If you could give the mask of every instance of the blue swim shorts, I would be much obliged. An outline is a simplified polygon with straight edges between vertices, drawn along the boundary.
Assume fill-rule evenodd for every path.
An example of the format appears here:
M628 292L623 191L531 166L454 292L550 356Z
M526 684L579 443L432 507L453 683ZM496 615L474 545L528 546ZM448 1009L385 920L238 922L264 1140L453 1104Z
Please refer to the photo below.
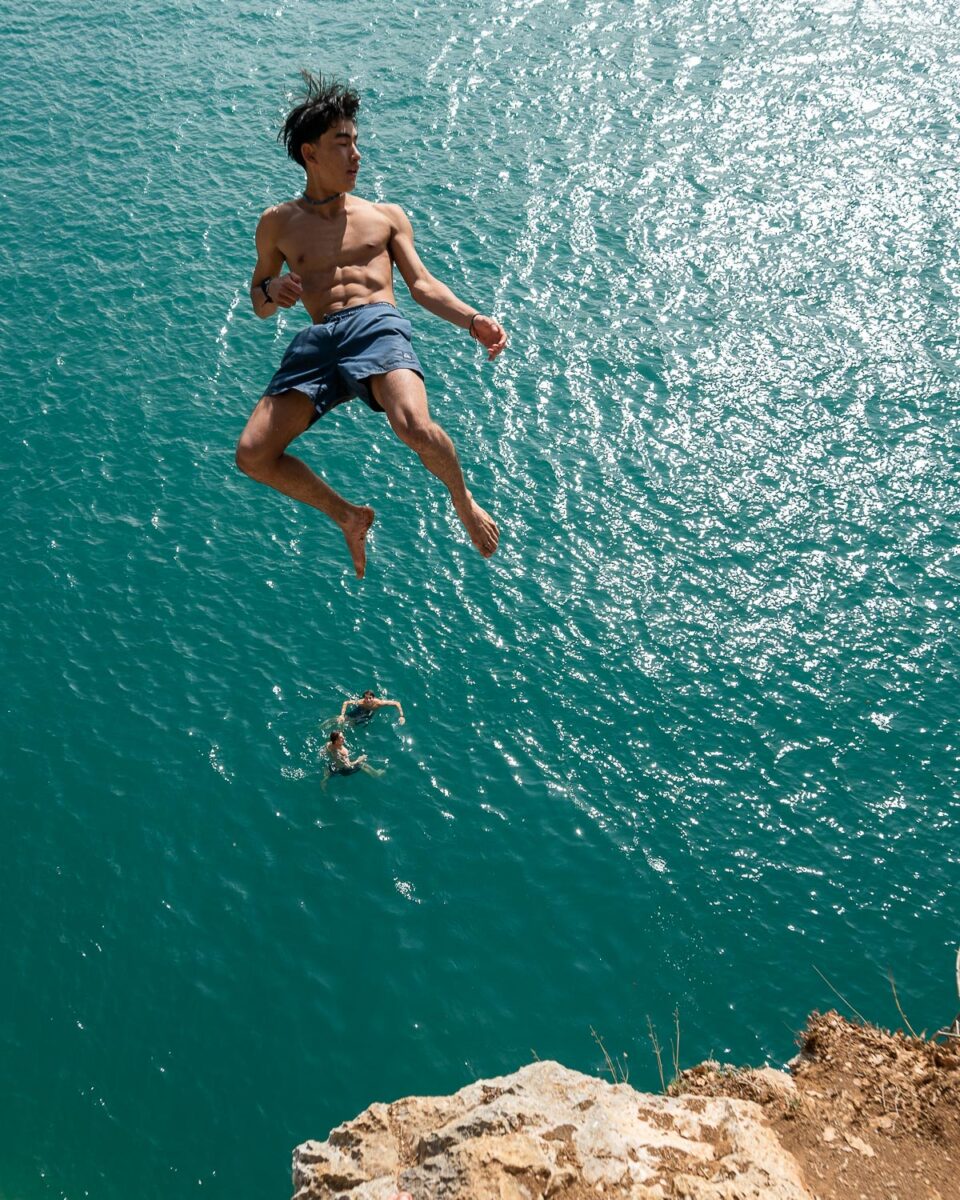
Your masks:
M376 412L383 411L368 388L369 377L400 368L412 369L423 378L423 370L411 342L412 326L390 302L374 302L338 310L297 334L290 343L276 372L265 390L265 394L277 395L293 389L308 395L320 417L341 402L358 397Z

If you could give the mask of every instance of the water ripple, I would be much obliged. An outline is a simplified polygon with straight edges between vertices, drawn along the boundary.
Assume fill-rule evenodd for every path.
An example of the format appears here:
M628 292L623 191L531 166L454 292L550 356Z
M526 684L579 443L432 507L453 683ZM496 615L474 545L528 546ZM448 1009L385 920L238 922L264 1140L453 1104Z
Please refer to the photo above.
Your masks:
M833 1003L812 966L879 1019L887 966L909 982L911 1020L942 1021L957 867L957 469L960 78L949 11L935 4L571 0L561 13L539 0L381 7L359 0L337 17L302 2L146 6L138 0L120 12L25 2L7 19L12 77L1 106L9 136L0 179L17 245L30 247L43 289L23 288L0 320L8 375L4 641L9 735L0 773L9 808L5 956L20 983L0 1003L0 1040L17 1083L0 1147L15 1193L119 1195L134 1170L145 1196L276 1187L292 1139L321 1134L374 1099L454 1087L540 1054L597 1070L590 1025L641 1066L647 1014L666 1024L679 1002L690 1055L782 1061L806 1008ZM439 485L362 405L338 408L297 447L341 491L377 506L368 577L358 586L328 523L236 474L232 445L302 313L259 324L245 301L257 213L300 185L271 138L294 77L290 47L308 64L353 77L363 92L364 194L407 207L426 263L470 302L500 313L513 340L494 367L459 331L412 310L434 412L455 439L472 487L503 525L501 553L484 564L469 545ZM347 733L387 774L322 782L323 723L367 685L402 699L407 716Z

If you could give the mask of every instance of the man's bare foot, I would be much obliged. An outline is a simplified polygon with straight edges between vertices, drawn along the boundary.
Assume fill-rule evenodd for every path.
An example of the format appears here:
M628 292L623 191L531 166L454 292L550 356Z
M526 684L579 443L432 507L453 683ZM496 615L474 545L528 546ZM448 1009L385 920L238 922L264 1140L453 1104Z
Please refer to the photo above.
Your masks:
M345 538L353 563L358 578L363 578L366 564L366 538L375 517L375 511L369 506L351 506L351 510L343 522L338 522Z
M390 1200L413 1200L412 1194L408 1192L395 1193L395 1194L388 1199Z
M472 541L483 557L488 558L495 553L499 540L499 529L492 517L476 503L471 494L467 491L464 503L455 506L458 515Z

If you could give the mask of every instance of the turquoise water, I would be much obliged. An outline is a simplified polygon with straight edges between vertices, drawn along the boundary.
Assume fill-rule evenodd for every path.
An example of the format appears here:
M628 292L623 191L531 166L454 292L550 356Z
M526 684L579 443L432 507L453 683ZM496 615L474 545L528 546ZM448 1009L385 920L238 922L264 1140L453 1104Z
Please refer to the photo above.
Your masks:
M379 1099L452 1089L542 1056L601 1072L592 1025L642 1088L657 1084L645 1019L666 1037L679 1007L683 1060L785 1061L807 1010L838 1003L818 970L865 1016L897 1023L887 969L914 1026L932 1028L953 1015L958 869L957 401L960 280L960 57L948 4L479 1L64 4L3 7L4 388L2 637L5 691L0 1027L0 1193L5 1199L287 1195L289 1150ZM467 543L438 485L363 405L341 407L306 436L301 452L341 490L379 510L366 579L356 582L332 526L234 471L235 438L304 312L261 324L246 299L257 215L301 184L272 138L301 64L349 76L363 92L361 194L405 205L427 265L465 299L502 317L513 342L493 367L459 331L399 300L413 320L435 414L455 439L476 494L502 522L501 553L485 564ZM383 716L349 740L388 773L321 784L319 723L366 685L403 700L407 725Z

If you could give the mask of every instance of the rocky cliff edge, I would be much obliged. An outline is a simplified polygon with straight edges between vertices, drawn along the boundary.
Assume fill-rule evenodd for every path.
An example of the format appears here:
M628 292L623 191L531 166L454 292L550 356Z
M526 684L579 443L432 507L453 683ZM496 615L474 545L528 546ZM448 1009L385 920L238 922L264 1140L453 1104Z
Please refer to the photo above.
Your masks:
M409 1097L389 1105L377 1104L331 1132L326 1142L308 1141L294 1151L294 1200L387 1200L404 1191L417 1200L760 1200L960 1200L960 1044L939 1044L848 1022L834 1012L811 1018L791 1074L772 1070L738 1070L709 1063L683 1073L667 1095L652 1095L573 1071L553 1062L537 1062L504 1077L477 1082L448 1097Z

